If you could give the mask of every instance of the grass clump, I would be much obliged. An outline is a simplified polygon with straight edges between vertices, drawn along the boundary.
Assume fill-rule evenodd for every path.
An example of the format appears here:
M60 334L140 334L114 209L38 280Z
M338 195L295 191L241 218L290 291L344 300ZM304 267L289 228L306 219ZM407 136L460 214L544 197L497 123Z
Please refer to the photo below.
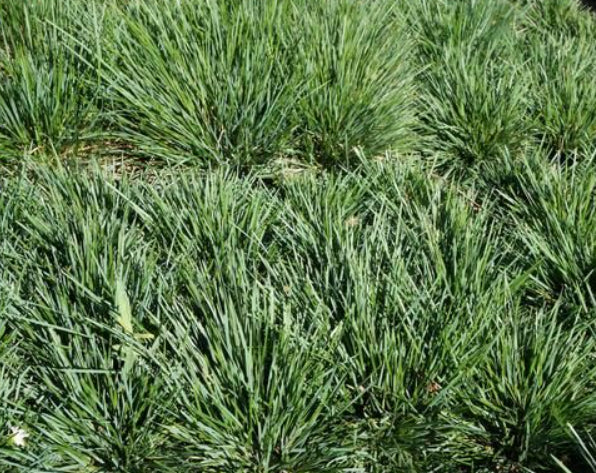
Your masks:
M527 85L520 76L522 68L517 59L516 52L515 9L507 2L474 2L429 3L423 2L414 12L420 19L414 24L419 36L420 65L423 69L423 91L421 97L421 107L423 111L423 129L430 148L443 154L448 165L466 172L482 170L482 165L499 159L504 152L517 150L523 140L528 125L524 119L526 103Z
M84 47L71 36L80 28L79 17L83 15L84 6L78 2L68 1L63 3L49 2L35 2L31 4L8 2L0 9L0 23L2 27L0 45L0 70L2 74L0 82L0 150L4 162L15 162L27 155L42 155L62 154L84 146L95 138L99 130L99 86L98 63L93 45L84 43Z
M289 35L290 26L287 21L289 5L275 2L199 2L185 0L181 2L134 2L117 8L122 25L111 46L112 66L106 69L114 103L118 112L115 117L119 137L139 148L144 155L170 160L196 159L203 163L224 161L247 165L285 150L289 132L289 94L294 85L284 60L291 53L292 39Z
M593 158L580 159L573 167L560 166L532 169L531 165L517 174L515 186L520 192L512 201L512 216L517 235L521 243L520 252L526 255L536 283L536 291L543 299L551 302L563 297L574 309L571 313L591 311L595 306L596 282L595 236L596 232L595 179Z
M486 437L487 450L495 455L498 463L519 467L523 465L533 471L552 471L543 461L549 454L556 455L556 450L566 455L571 451L570 440L564 425L559 422L561 418L573 419L576 415L584 420L593 416L596 405L590 386L595 376L592 360L594 348L590 340L590 329L581 324L567 330L557 322L558 314L547 310L525 314L516 309L505 313L492 345L483 364L475 365L478 372L470 383L461 391L466 392L468 412L464 415L476 418L483 431L481 435ZM579 402L567 403L567 399L575 399Z
M200 2L185 0L165 5L148 2L133 2L117 9L122 25L111 46L112 65L106 69L115 105L118 136L136 147L143 155L181 162L197 160L201 163L261 164L281 155L296 155L322 162L348 157L353 147L361 147L374 154L407 142L411 114L408 110L411 94L411 72L405 68L407 48L394 55L398 24L383 5L365 5L343 0L321 3L314 8L307 2Z
M591 153L596 142L596 87L589 71L593 70L596 64L596 55L589 42L576 39L558 38L553 35L536 42L532 59L537 62L535 83L548 85L539 89L535 104L537 139L546 144L553 154L566 158L576 153Z
M296 22L296 31L300 31L301 38L297 41L295 53L298 59L297 72L304 91L295 110L297 134L306 154L327 165L348 164L355 158L355 150L359 149L372 156L382 154L388 149L408 153L415 141L413 130L415 119L413 107L415 71L411 67L411 41L405 31L403 16L395 6L380 2L367 3L344 1L320 2L314 6L303 1Z

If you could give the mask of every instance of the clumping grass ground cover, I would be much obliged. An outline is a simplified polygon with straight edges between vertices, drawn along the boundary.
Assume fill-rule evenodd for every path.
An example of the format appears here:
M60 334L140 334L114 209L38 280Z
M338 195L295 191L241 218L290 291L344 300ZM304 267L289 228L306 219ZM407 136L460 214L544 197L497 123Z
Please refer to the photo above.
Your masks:
M171 0L41 0L0 3L0 472L425 473L596 473L596 79L596 18L573 0L371 0Z

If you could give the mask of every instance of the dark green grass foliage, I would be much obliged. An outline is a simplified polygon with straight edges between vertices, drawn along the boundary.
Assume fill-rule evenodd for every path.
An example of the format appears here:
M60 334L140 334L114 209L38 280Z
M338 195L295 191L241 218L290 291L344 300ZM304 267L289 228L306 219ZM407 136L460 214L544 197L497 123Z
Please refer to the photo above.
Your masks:
M524 118L528 83L521 76L522 65L518 62L517 35L515 28L515 10L508 2L498 1L494 2L473 1L469 2L422 2L414 11L420 19L412 25L418 30L420 66L423 70L421 104L424 135L428 136L430 146L437 151L447 154L446 161L464 168L473 168L485 161L495 160L505 149L516 149L524 138L528 125Z
M596 21L574 1L430 1L412 2L337 0L315 3L302 0L265 1L185 0L175 2L95 0L91 2L42 0L31 3L4 2L0 10L0 149L2 160L19 163L30 154L41 160L53 155L87 157L91 151L170 163L205 166L226 162L242 167L286 160L332 167L353 165L362 152L374 158L389 150L407 154L439 156L446 166L466 175L479 173L507 153L519 154L524 146L547 146L551 155L564 157L592 150L596 134L596 84L594 79Z
M198 2L185 0L181 2L134 2L123 6L121 30L109 46L111 65L106 69L112 97L117 108L116 121L123 138L137 145L144 154L170 160L195 158L204 163L211 161L229 161L242 164L268 157L284 151L290 132L290 99L295 100L296 86L287 63L296 45L291 35L291 11L286 2L228 2L216 1Z
M79 41L71 36L76 33L82 39L86 36L80 32L82 23L78 23L87 10L80 2L62 2L5 2L0 8L0 152L2 161L21 158L25 154L61 154L83 145L97 133L99 86L98 63L88 52L82 49ZM88 24L91 32L95 33L93 24Z
M587 471L596 471L596 443L593 437L589 434L583 433L579 433L571 426L568 427L573 436L578 448L582 453L590 469ZM557 462L565 473L570 473L570 471L561 461L557 460Z
M146 472L271 473L428 473L581 473L594 470L596 426L596 83L593 79L596 21L573 0L272 1L228 0L37 1L0 3L0 165L0 233L0 472L142 473ZM179 166L162 169L145 170L141 160ZM121 167L105 165L105 155L117 153ZM58 164L41 168L30 161L51 158Z
M40 471L90 471L113 472L177 471L249 472L390 471L426 472L441 467L448 471L505 468L555 472L556 460L572 468L585 466L566 424L592 431L596 414L594 318L589 266L582 266L593 215L583 195L592 191L590 176L556 161L536 177L535 171L518 172L525 193L516 193L513 185L491 204L467 186L447 181L413 161L389 160L344 176L302 173L267 187L254 175L241 178L228 171L131 181L83 169L39 171L5 181L0 203L2 316L0 328L2 449L1 468ZM15 445L10 426L28 432L27 446ZM582 159L583 169L593 169L592 157ZM560 200L560 192L578 199Z
M398 32L403 29L385 5L338 0L312 5L308 2L197 1L185 0L181 2L133 2L119 9L122 23L119 33L108 47L112 60L106 71L116 109L116 125L122 139L133 142L145 156L173 159L257 164L285 154L296 154L331 163L351 157L354 146L375 153L411 143L411 109L413 71L407 67L408 44Z
M509 192L513 222L517 229L529 264L533 269L537 292L547 299L565 292L568 303L574 304L580 312L589 312L596 306L596 175L594 168L593 158L586 161L563 167L535 167L528 165L517 174L512 185L519 192Z

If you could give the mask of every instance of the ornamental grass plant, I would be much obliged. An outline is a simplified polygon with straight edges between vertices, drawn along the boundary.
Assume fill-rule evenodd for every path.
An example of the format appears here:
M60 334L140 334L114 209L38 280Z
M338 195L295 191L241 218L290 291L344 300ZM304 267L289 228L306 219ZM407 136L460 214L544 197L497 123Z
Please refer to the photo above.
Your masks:
M434 0L406 1L92 0L41 0L0 4L0 472L145 473L341 473L582 473L594 470L596 423L596 83L594 79L596 18L573 0Z

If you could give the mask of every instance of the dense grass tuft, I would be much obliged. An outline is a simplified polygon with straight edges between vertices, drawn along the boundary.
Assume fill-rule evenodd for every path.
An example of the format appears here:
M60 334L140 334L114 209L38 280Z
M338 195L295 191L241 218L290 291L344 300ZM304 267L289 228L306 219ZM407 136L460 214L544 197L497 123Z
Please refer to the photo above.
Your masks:
M118 33L109 46L112 62L105 70L116 109L116 126L119 138L134 144L143 155L176 161L229 162L242 165L262 163L279 156L297 154L304 158L330 163L352 157L353 147L360 147L371 153L381 153L392 147L404 148L411 143L412 70L407 67L407 48L398 32L402 29L391 10L380 4L360 4L344 0L321 3L314 8L307 2L198 2L186 0L177 3L133 2L117 10L122 20ZM403 44L396 54L396 44Z
M70 153L96 139L99 131L99 119L100 81L97 57L73 38L73 34L80 35L79 17L86 11L80 2L63 2L5 3L0 9L1 36L0 41L0 69L2 76L0 83L0 149L2 161L23 159L23 155L45 155ZM90 24L90 33L98 34Z

